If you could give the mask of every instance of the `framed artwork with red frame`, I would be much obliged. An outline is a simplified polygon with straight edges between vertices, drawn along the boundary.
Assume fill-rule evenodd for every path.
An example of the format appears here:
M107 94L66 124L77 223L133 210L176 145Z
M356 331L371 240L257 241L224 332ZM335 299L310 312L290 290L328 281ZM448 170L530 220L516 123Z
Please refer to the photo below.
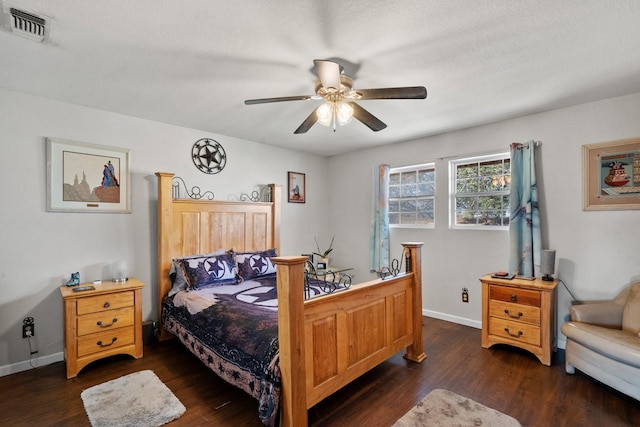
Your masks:
M288 202L293 203L305 203L306 197L305 173L293 172L289 171L288 174Z

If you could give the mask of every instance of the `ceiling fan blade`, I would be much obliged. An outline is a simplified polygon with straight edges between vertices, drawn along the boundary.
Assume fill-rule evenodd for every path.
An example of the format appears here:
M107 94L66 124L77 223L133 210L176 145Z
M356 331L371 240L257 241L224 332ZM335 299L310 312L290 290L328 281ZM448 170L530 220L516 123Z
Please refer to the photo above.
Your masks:
M294 132L294 134L297 134L306 133L317 121L318 120L316 112L319 107L315 109L314 110L303 122Z
M361 100L382 99L425 99L427 96L427 91L425 87L421 86L416 86L414 87L382 88L374 89L359 89L354 91L362 97L357 98Z
M340 89L340 65L334 61L322 60L314 60L314 63L317 69L319 78L321 82L323 87L327 89L331 88L336 89Z
M306 95L301 96L296 96L280 97L272 98L254 99L244 100L245 105L250 105L267 103L282 102L288 101L307 100L316 99L316 96Z
M365 109L356 103L353 102L349 104L353 107L353 115L356 119L360 121L372 130L376 132L385 129L387 125L374 116L369 112Z

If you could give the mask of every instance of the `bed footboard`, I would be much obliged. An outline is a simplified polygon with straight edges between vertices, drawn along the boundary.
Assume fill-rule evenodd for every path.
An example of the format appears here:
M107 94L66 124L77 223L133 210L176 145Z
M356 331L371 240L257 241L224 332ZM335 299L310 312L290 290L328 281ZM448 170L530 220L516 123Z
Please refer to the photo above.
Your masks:
M423 348L422 336L421 251L422 243L402 243L407 251L407 272L396 277L375 280L355 285L344 291L304 301L304 265L307 257L280 257L272 259L277 267L278 286L280 367L282 379L281 426L307 426L307 409L403 349L407 349L404 357L415 362L422 362L426 357Z

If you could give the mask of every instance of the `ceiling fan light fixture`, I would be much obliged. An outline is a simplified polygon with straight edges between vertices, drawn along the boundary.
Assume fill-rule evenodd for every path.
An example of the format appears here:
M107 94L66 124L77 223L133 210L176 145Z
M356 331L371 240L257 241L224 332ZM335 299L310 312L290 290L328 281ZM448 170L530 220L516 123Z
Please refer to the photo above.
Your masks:
M333 118L333 106L330 102L326 102L317 108L316 113L318 121L321 125L326 126L330 126Z
M329 127L332 123L335 127L336 121L341 127L351 122L354 111L352 106L346 102L333 102L329 101L321 105L316 111L318 122L322 125Z
M348 103L344 102L340 102L335 105L337 119L341 127L347 124L352 121L353 115L353 107Z

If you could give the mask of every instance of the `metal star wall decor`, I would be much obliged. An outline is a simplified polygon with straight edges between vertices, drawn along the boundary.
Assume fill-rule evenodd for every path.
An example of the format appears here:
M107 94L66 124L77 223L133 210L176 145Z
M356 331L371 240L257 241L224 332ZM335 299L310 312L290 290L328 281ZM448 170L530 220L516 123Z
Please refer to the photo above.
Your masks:
M197 168L204 173L211 174L219 173L225 167L227 159L226 154L221 144L214 140L207 138L199 139L193 146L192 151L192 160Z

